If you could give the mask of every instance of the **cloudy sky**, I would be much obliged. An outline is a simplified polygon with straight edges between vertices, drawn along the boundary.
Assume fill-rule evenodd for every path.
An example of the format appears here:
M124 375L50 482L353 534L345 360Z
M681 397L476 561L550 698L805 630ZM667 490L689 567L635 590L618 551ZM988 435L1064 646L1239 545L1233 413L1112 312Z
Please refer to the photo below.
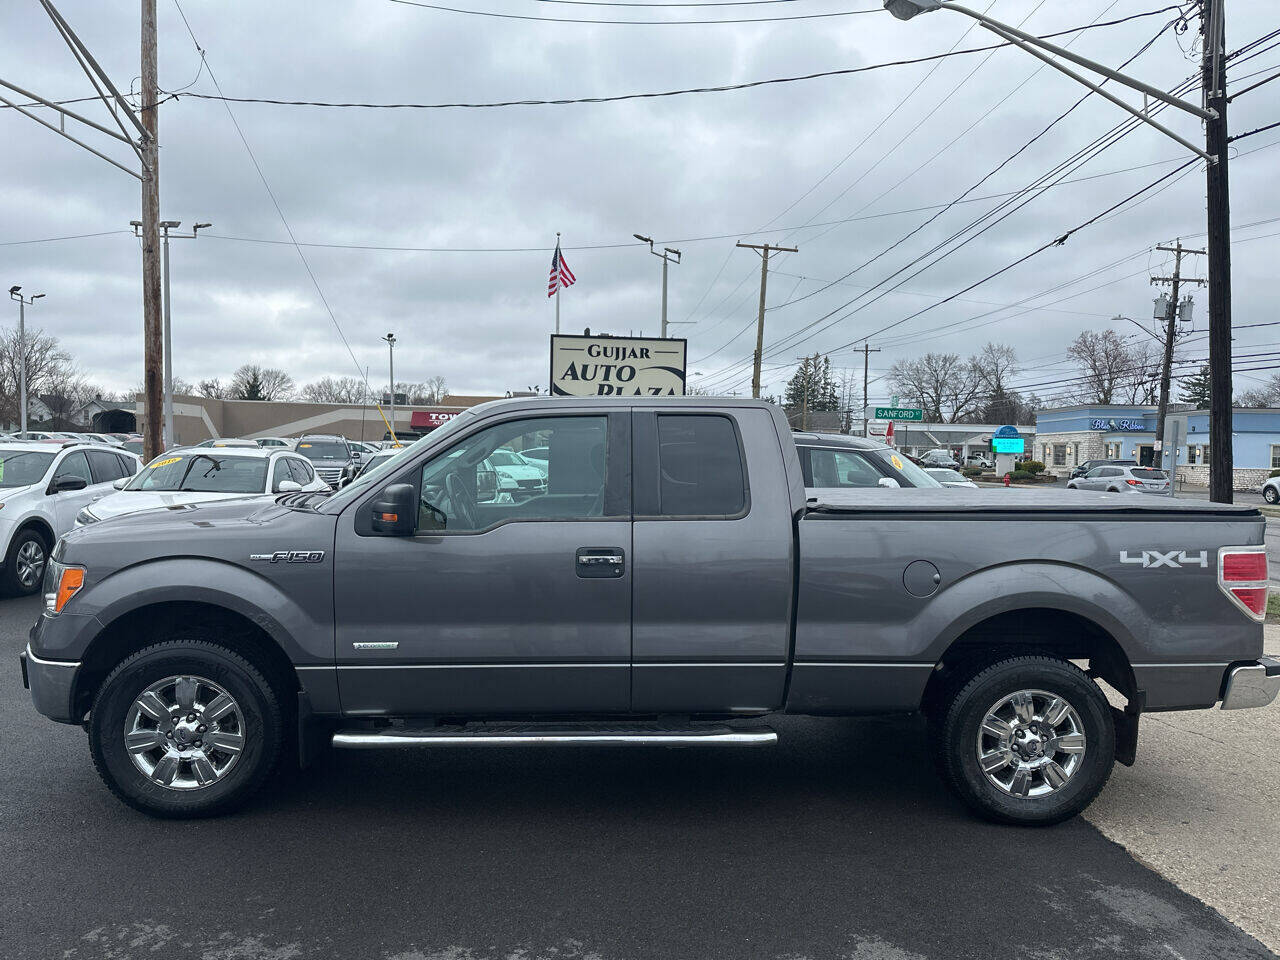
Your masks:
M1074 102L1084 90L1015 48L921 64L738 91L602 104L484 109L368 110L234 103L234 115L299 242L357 361L348 355L222 102L182 98L160 109L162 217L215 224L201 239L173 244L174 374L191 381L228 374L246 360L284 367L301 383L368 365L373 382L385 382L384 332L397 333L397 379L444 376L454 393L496 393L545 383L553 308L544 291L556 230L579 281L561 299L565 331L658 332L660 261L630 239L637 232L684 251L669 280L672 335L687 336L692 383L748 394L760 260L735 239L799 246L799 254L776 256L770 278L765 357L766 391L779 390L798 354L834 350L833 364L862 371L852 344L871 333L873 379L899 358L934 350L971 354L989 339L1014 345L1024 370L1017 379L1043 395L1071 372L1063 352L1082 328L1143 335L1115 315L1151 316L1150 275L1168 267L1152 247L1178 236L1203 244L1204 172L1194 165L1112 217L958 298L933 306L1175 169L1191 154L1146 126L1092 157L977 239L915 277L912 262L1114 128L1126 115L1094 97L913 236L927 219L970 189ZM210 69L205 70L173 0L159 0L161 87L216 94L209 70L227 96L297 100L442 103L593 97L729 84L843 69L986 45L990 36L959 13L936 13L902 24L882 12L743 24L606 24L490 18L381 0L180 0ZM141 382L140 256L126 225L139 214L138 182L9 109L0 111L0 279L48 294L28 318L62 340L92 379L119 391ZM1232 167L1236 325L1273 320L1277 222L1275 130L1241 141ZM442 0L473 11L583 20L720 20L829 14L876 8L873 0L796 0L730 5L628 5L539 0ZM35 0L0 8L1 78L58 100L93 92ZM138 4L60 0L59 8L119 85L137 84ZM1039 34L1156 10L1156 0L994 0L990 14ZM1144 47L1177 13L1168 12L1078 34L1073 49L1116 66ZM1197 21L1183 36L1166 29L1128 71L1165 89L1195 74ZM1228 47L1234 50L1278 27L1271 3L1229 3ZM1280 82L1234 101L1230 126L1241 133L1280 119ZM1280 327L1237 332L1237 366L1279 364ZM1231 76L1237 90L1274 72L1280 50L1239 62ZM1192 141L1203 137L1197 119L1168 110L1160 118ZM1180 355L1205 356L1204 334L1190 333ZM1205 330L1205 294L1196 290L1196 331ZM1236 378L1240 390L1271 374L1257 370ZM112 231L108 236L34 243L24 241ZM1191 257L1188 272L1203 276L1203 258Z

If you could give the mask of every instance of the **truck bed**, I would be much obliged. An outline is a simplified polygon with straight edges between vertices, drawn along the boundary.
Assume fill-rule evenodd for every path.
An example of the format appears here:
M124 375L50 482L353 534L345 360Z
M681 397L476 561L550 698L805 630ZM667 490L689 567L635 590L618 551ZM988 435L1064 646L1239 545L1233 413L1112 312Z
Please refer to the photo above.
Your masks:
M1126 514L1137 517L1170 516L1186 519L1261 519L1257 506L1214 503L1206 500L1160 496L1142 493L1117 494L1057 489L1041 490L1010 489L922 488L889 489L872 487L835 489L817 488L807 490L806 516L815 519L832 519L854 514L914 513L935 514L974 513L1009 515L1105 513L1120 518Z

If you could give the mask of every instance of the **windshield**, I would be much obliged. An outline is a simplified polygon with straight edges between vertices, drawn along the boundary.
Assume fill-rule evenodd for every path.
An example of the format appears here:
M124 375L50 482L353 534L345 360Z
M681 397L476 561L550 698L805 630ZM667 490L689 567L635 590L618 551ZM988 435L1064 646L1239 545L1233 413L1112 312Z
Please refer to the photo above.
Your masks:
M166 455L154 461L136 475L123 489L133 491L173 492L178 491L222 493L263 494L266 487L267 458L203 453L176 456Z
M298 443L297 451L309 459L340 459L345 460L349 457L347 445L340 441L316 440L309 440Z
M904 456L899 455L895 451L887 449L867 450L869 455L878 459L883 463L902 475L915 487L927 487L938 488L943 485L923 469Z
M25 486L40 482L54 458L55 453L31 452L0 452L0 488L11 488Z

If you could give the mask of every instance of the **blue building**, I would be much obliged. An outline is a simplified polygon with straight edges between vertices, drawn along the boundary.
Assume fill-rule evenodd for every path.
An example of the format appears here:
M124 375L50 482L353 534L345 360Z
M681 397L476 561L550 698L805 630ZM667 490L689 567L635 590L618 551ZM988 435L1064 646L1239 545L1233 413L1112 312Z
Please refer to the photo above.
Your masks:
M1089 459L1132 459L1144 464L1158 463L1156 428L1157 408L1153 405L1109 405L1087 404L1037 411L1035 453L1049 471L1062 477ZM1272 469L1280 469L1280 409L1238 409L1233 410L1233 449L1235 490L1258 489ZM1166 436L1176 453L1177 476L1185 482L1203 485L1208 484L1209 413L1205 410L1180 409L1175 403L1166 417Z

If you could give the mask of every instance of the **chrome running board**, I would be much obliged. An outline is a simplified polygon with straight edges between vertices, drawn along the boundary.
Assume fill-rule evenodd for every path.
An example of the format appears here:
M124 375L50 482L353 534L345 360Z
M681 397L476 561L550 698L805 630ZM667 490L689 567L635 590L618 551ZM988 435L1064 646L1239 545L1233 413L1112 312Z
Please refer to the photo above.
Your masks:
M640 744L674 746L704 745L745 746L773 744L777 741L776 731L767 728L737 729L724 725L691 726L682 728L653 725L613 724L581 727L528 724L470 724L460 727L386 727L374 729L347 729L334 732L332 742L335 748L386 748L452 746L511 746L563 744L630 745Z

